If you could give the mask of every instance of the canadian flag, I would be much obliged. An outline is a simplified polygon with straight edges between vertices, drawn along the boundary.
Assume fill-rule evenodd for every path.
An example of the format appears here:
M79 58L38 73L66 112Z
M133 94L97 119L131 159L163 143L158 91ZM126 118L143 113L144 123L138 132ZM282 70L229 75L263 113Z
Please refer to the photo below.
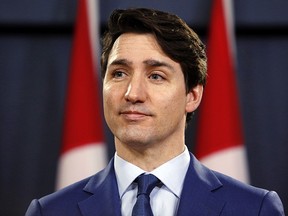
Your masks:
M246 183L249 182L246 153L244 143L243 133L237 89L235 65L235 47L233 21L232 0L214 0L212 10L209 36L207 45L208 67L208 81L204 91L203 100L199 112L197 135L195 154L202 163L212 169L228 175Z
M98 41L97 25L98 7L98 1L92 0L79 0L73 44L72 45L72 52L67 88L65 109L64 117L63 144L58 166L56 185L56 189L62 188L77 181L95 173L104 167L107 162L107 152L104 140L104 135L102 125L101 105L97 80L96 53L96 49Z

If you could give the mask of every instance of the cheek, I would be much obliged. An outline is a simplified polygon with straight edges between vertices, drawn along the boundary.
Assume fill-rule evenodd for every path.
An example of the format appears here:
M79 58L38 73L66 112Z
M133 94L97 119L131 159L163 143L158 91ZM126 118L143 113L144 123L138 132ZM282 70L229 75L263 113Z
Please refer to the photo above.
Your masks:
M104 114L106 115L112 107L113 105L112 101L113 101L112 97L114 96L111 94L112 92L110 88L105 87L104 89L103 87L103 98Z
M116 108L119 107L121 100L122 96L121 95L121 91L119 91L119 88L115 88L111 86L107 85L103 87L103 102L105 115L108 114L109 116L109 113L114 111L118 109Z
M117 102L113 102L113 100L112 95L108 92L104 90L103 93L103 105L104 117L107 124L110 129L112 130L114 124L112 124L116 121L114 121L115 115L115 104L117 104Z
M114 93L115 95L115 91L113 89L113 85L107 84L104 83L103 90L103 97L104 103L108 102L111 100L111 96L112 98Z
M175 111L181 109L181 107L185 107L186 105L186 95L182 88L174 88L176 89L172 89L166 92L166 94L161 97L162 99L161 103L164 104L165 104L165 109L171 109Z

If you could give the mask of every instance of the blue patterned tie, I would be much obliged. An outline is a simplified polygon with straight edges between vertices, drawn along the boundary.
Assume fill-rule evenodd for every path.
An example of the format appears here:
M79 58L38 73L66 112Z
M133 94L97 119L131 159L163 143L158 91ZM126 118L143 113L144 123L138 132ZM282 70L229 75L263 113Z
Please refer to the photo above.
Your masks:
M153 216L152 210L150 204L150 198L149 196L151 192L156 185L160 183L160 181L158 178L151 174L147 174L149 175L141 175L137 177L136 181L138 184L138 188L137 199L136 203L133 208L132 212L132 216Z

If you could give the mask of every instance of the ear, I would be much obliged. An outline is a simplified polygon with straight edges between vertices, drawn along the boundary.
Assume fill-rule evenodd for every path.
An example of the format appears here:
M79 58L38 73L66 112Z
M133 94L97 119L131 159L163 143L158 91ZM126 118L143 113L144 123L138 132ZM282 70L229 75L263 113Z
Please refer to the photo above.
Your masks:
M201 101L203 93L203 86L201 85L197 85L197 86L191 89L188 93L186 97L186 111L187 113L195 111L198 107Z

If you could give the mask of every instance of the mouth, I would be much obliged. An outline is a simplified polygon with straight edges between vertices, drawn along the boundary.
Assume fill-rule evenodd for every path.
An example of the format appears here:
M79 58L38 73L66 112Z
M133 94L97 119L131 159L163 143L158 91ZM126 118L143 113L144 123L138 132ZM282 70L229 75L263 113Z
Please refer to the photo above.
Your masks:
M120 115L124 117L126 120L131 121L137 121L145 119L146 117L150 117L151 115L147 113L143 112L129 110L127 111L120 112Z

